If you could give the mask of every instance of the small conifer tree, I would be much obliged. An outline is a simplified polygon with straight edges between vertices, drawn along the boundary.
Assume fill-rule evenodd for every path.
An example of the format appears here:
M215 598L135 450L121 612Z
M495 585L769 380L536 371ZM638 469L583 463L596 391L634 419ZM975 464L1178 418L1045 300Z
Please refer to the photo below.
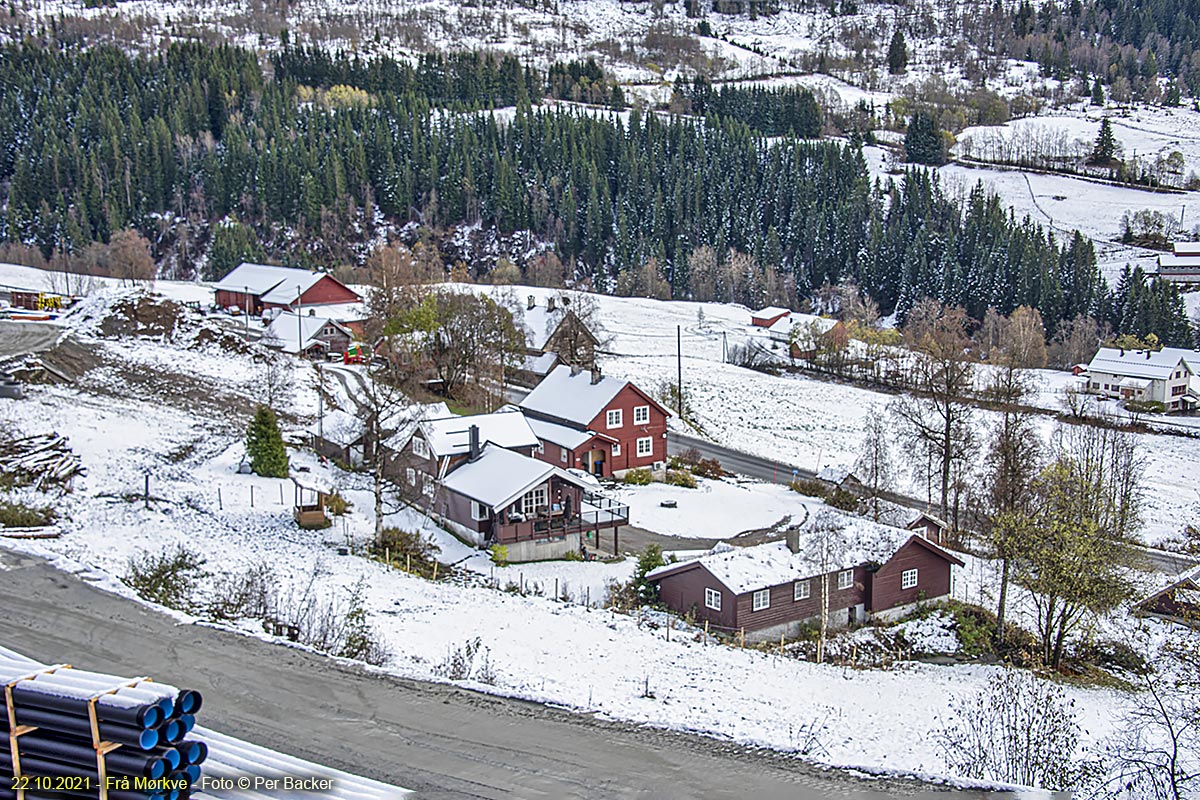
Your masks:
M247 433L246 442L246 449L253 472L259 476L282 478L288 476L288 458L274 412L267 406L259 405Z

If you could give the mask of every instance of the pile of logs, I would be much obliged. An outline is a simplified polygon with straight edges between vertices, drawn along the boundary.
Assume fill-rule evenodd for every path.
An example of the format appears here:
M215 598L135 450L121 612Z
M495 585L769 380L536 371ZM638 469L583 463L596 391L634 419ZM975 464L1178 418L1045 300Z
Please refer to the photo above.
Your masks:
M86 475L86 468L82 465L81 460L69 447L67 438L56 434L49 434L16 439L0 439L0 474L12 477L17 485L26 485L43 490L51 486L69 486L75 477Z

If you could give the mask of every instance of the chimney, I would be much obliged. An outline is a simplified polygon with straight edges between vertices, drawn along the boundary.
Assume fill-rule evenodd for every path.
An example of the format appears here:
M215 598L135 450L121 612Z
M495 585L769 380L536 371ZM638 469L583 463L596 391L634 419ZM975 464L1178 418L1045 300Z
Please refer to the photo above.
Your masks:
M793 554L797 554L799 551L799 527L789 527L786 532L786 543L788 548Z
M527 301L527 310L533 310L536 306L536 299L534 295L530 294Z
M564 308L570 305L570 297L565 294L561 298L561 303Z
M600 369L598 366L591 369L591 384L594 385L598 384L602 378L602 374Z
M553 295L552 295L547 298L547 310L551 312L555 311L555 299Z
M308 316L313 317L311 316L315 316L315 309L311 308L310 308L306 311L308 311Z
M480 454L479 429L477 425L471 425L469 428L469 461L476 461Z
M1146 352L1146 359L1150 361L1151 355L1152 350L1147 349Z

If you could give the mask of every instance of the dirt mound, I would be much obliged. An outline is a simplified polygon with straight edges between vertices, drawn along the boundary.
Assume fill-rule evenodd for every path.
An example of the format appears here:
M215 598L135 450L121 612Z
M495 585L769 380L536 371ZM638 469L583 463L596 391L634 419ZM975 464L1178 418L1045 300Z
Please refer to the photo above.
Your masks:
M187 315L187 309L181 305L164 297L145 293L134 296L123 297L108 305L107 312L100 320L99 331L104 337L116 337L124 335L144 336L174 340Z
M238 334L207 318L199 311L145 289L134 289L114 292L102 292L88 298L75 309L67 320L79 335L103 338L150 338L194 350L214 347L236 355L255 355L255 350Z

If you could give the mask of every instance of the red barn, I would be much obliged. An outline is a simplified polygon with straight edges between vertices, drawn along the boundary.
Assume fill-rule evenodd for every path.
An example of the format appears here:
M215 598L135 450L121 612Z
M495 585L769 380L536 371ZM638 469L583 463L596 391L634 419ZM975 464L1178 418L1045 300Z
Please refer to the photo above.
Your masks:
M791 313L789 309L778 307L767 307L751 313L751 323L753 326L769 328L780 320L790 316Z
M565 468L579 468L598 476L608 476L633 468L652 467L666 462L666 420L670 413L645 392L630 382L603 376L600 371L558 366L520 404L540 441L538 458Z
M216 305L222 308L236 307L258 315L265 308L296 308L300 306L322 306L360 303L362 298L329 274L279 266L243 263L214 285Z
M646 576L658 584L661 601L678 613L689 614L724 633L744 632L750 641L776 640L782 635L796 636L804 623L821 618L822 580L828 588L828 618L835 626L898 615L918 602L936 601L952 594L952 566L964 566L958 558L917 534L855 520L843 557L821 564L812 529L789 532L788 540L741 548L722 543L697 559L658 567Z

